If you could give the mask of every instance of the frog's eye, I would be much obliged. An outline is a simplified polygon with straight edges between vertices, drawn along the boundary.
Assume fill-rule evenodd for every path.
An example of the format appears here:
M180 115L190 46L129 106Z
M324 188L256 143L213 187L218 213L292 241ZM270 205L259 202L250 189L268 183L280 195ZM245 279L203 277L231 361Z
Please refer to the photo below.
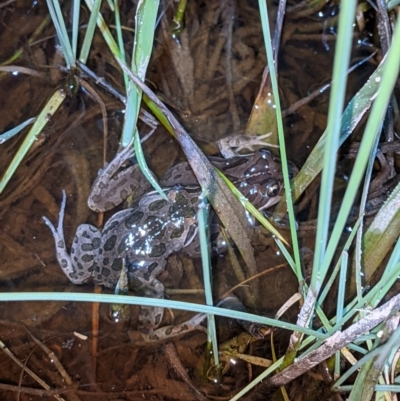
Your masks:
M274 197L278 195L280 191L280 187L277 181L273 181L266 186L266 190L265 192L266 196L270 197L270 198Z

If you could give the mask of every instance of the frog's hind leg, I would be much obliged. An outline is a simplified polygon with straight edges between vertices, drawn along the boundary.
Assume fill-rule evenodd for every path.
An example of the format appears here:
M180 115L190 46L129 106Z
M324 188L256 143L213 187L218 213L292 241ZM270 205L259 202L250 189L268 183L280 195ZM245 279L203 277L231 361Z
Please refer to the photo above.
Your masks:
M190 319L182 323L176 325L172 325L159 328L155 330L151 334L141 333L144 340L148 342L156 342L168 340L181 335L186 334L189 332L197 330L207 333L207 329L200 324L207 318L207 314L200 314L202 313L196 315Z
M155 299L162 299L164 296L164 286L157 278L150 278L150 281L144 278L133 274L130 278L130 286L134 291L134 292L147 297ZM140 309L138 318L140 323L140 331L147 334L152 334L154 330L158 328L162 320L164 308L158 307L141 306Z
M55 243L57 259L63 271L72 283L77 284L81 284L87 280L92 274L93 266L90 270L90 264L94 265L94 252L100 244L100 232L94 227L87 225L83 225L79 227L76 233L72 247L71 255L67 252L63 230L63 223L66 204L66 192L63 190L62 202L59 214L59 218L57 227L56 229L47 217L43 216L43 219L52 232Z
M101 244L101 232L95 227L88 224L82 224L77 229L71 248L72 265L75 267L74 272L79 278L80 284L92 277L96 283L105 285L103 276L99 266L96 262L96 257Z

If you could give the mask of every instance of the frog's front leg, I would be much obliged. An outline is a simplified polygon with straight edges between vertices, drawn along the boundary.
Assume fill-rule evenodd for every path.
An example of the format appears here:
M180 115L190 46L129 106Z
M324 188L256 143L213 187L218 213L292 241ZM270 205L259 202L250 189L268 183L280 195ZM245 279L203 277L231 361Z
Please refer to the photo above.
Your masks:
M57 260L63 271L70 281L75 284L81 284L89 279L96 270L96 253L101 243L101 233L94 227L87 224L79 226L76 232L71 251L71 255L67 252L63 230L63 223L66 204L66 192L63 190L62 202L59 214L59 218L57 227L56 229L47 217L43 216L45 223L52 231L55 243Z
M254 136L240 135L234 135L228 136L217 141L218 146L220 151L224 158L232 158L236 156L246 156L239 153L241 151L247 149L253 154L257 148L270 147L278 148L279 146L275 144L264 141L271 136L272 136L272 132L261 135Z
M150 185L141 172L137 164L128 167L118 172L118 171L124 163L134 156L134 151L131 145L129 145L117 154L114 158L105 168L100 170L97 177L92 186L88 201L89 208L97 212L103 212L111 209L120 204L131 194L135 192L135 196L139 197L150 189Z

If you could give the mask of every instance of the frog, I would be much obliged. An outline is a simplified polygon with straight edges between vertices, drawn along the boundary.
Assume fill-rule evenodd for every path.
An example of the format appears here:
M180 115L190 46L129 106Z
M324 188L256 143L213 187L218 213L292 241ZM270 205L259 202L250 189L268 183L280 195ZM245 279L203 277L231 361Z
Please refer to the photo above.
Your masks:
M62 199L57 226L53 225L49 218L43 216L44 221L53 234L58 262L63 272L73 284L82 284L90 280L100 285L114 289L120 277L122 269L126 269L130 289L143 296L155 298L164 298L164 285L157 278L165 269L169 254L182 251L195 258L197 231L197 210L203 202L202 192L188 163L181 163L169 170L160 181L164 196L155 191L151 191L148 183L141 173L137 163L121 170L121 167L135 155L132 147L126 147L103 169L99 173L92 187L87 206L97 212L103 212L111 209L120 204L134 191L139 195L131 206L113 214L101 230L89 224L82 224L77 229L69 253L64 239L63 224L66 205L66 191L62 191ZM210 161L225 174L248 199L259 209L271 206L279 201L283 185L280 161L268 149L260 149L250 155L228 158L210 157ZM159 328L163 315L163 308L141 306L139 314L140 331L149 336Z

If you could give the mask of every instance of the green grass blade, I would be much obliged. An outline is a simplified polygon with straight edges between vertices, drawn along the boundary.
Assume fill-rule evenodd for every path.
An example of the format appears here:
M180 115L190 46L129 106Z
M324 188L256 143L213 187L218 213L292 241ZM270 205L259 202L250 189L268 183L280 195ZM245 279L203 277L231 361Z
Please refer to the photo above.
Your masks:
M340 269L341 265L341 257L336 264L324 288L318 300L318 304L323 304L327 296ZM348 252L350 247L352 244L357 232L358 232L362 221L362 217L359 217L352 229L351 233L344 246L343 252Z
M80 62L86 64L89 54L94 35L96 25L96 21L98 21L99 14L101 5L101 0L94 0L93 7L91 8L91 12L87 28L82 46L79 58Z
M64 100L66 96L64 90L57 90L52 96L47 103L37 118L15 156L0 181L0 194L2 193L5 187L11 178L24 157L43 129L57 110Z
M377 292L377 293L370 301L370 305L375 308L382 300L383 298L390 289L393 283L392 282L391 277L394 273L395 276L400 274L400 241L398 240L387 264L384 272L379 282L379 283L383 283L381 291Z
M348 262L348 252L343 250L342 254L340 267L339 286L337 298L337 313L336 311L337 320L341 320L343 316L344 305L345 299L345 291L346 281Z
M400 0L390 0L387 4L387 6L388 10L392 10L392 9L400 4Z
M291 190L291 186L289 177L288 162L286 152L281 108L280 103L278 86L274 62L271 37L268 18L267 5L266 1L259 0L260 15L262 24L263 34L266 51L273 94L275 101L277 126L283 175L286 194L286 198L287 208L291 230L291 236L295 262L297 271L301 270L301 265L295 218Z
M56 0L47 0L48 8L60 42L62 49L63 54L68 68L75 67L75 60L67 31L62 13L59 2Z
M355 281L356 293L360 299L362 295L362 286L364 281L362 269L362 248L364 228L363 221L362 222L361 227L357 234L355 247L354 254L354 261L352 269L352 274L349 286L350 290L350 294L354 289L354 285L353 284ZM374 145L373 150L370 155L367 166L361 198L359 206L359 218L363 218L365 211L365 207L367 202L370 185L377 149L378 147L380 134L378 134ZM364 269L365 271L365 264Z
M392 286L397 279L400 269L400 263L397 263L395 267L394 266L394 271L389 274L384 280L380 280L364 297L357 302L352 302L352 307L344 309L345 314L342 320L336 322L336 323L328 333L328 334L332 334L348 321L360 310L370 305L373 300L377 299L381 293L383 296L382 288Z
M77 57L77 49L78 39L79 29L80 11L80 7L81 3L80 0L73 0L73 11L72 15L73 19L72 24L72 53L75 60Z
M370 77L366 83L353 98L349 103L344 112L341 119L342 123L339 144L341 146L358 125L369 109L378 92L380 84L380 79L388 59L384 58L374 73ZM323 158L327 132L325 131L307 159L304 165L296 176L293 181L293 198L295 202L305 190L321 171L323 166Z
M114 9L115 22L117 35L117 39L119 50L120 58L126 63L124 44L122 33L121 21L120 16L120 11L119 4L118 0L115 0ZM125 86L126 90L128 89L128 85L129 81L126 73L124 71L123 73Z
M0 293L0 302L29 301L51 301L84 302L98 302L110 304L120 304L141 305L153 307L157 306L161 307L215 315L235 319L244 320L257 323L268 326L278 327L289 330L301 330L304 334L323 339L327 339L327 335L307 328L298 328L294 324L243 312L212 306L162 299L109 294L82 293L52 292L14 292L4 293Z
M120 52L118 46L113 37L109 29L100 12L99 11L97 18L97 25L101 32L110 50L114 56L120 58ZM91 12L92 12L93 8L93 0L85 0L86 4Z
M27 126L35 122L36 118L31 118L29 119L10 130L0 135L0 144L4 143L4 142L18 134L20 132Z
M163 190L158 183L153 174L148 167L144 156L143 151L138 133L135 134L134 142L135 154L140 168L143 174L157 192L166 200L168 200Z
M159 2L152 0L140 0L137 6L135 21L135 33L131 71L135 74L143 81L144 81L153 46L154 34L156 20ZM158 193L166 199L166 196L150 171L145 160L139 136L136 130L137 121L139 114L142 95L142 91L129 81L127 92L127 101L124 124L122 135L122 145L126 146L131 142L134 134L134 143L136 155L138 159L138 163L143 173Z
M343 110L347 79L347 72L350 61L352 43L348 38L353 36L353 24L356 6L356 0L349 0L341 4L339 15L338 34L336 45L333 73L333 81L329 108L327 128L327 135L324 153L324 167L322 171L322 175L319 206L318 215L313 270L311 281L311 288L317 295L321 285L325 278L325 272L320 270L328 239L328 229L329 227L334 178L336 170L336 150L339 146L339 139L341 119L341 115Z
M202 193L203 203L199 204L199 208L197 213L198 227L198 232L200 243L202 266L204 287L206 304L211 306L213 305L212 288L211 278L212 278L211 260L210 258L208 238L207 233L207 225L209 209L207 203L207 197ZM216 328L214 315L208 313L207 317L208 321L208 340L210 343L211 341L215 365L219 365L219 360L218 345L216 333Z
M131 71L143 81L144 81L153 46L155 26L158 9L159 1L151 0L141 0L138 2L135 19L135 32L134 45L133 49ZM131 82L128 84L127 103L127 109L122 136L122 145L125 146L132 141L139 113L142 95L142 91Z

